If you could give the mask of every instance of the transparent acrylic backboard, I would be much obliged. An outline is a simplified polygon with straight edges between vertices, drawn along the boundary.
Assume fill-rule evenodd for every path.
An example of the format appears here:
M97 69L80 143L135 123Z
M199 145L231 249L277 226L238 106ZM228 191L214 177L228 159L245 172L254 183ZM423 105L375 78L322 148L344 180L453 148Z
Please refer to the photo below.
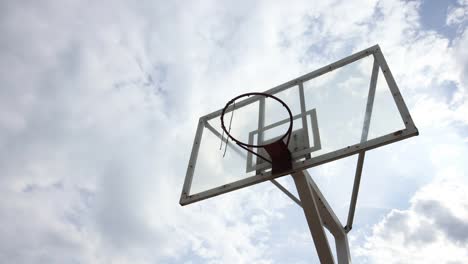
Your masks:
M272 175L271 164L254 154L268 155L263 148L252 149L253 154L240 147L226 136L221 127L221 112L225 104L220 105L219 110L200 118L197 128L180 201L182 205L188 204L265 181L270 180L365 151L417 135L418 131L414 124L380 48L376 45L264 92L280 98L291 110L293 117L293 128L288 146L293 160L293 169ZM288 112L279 102L260 96L251 96L243 99L228 107L224 117L225 125L230 127L230 134L242 142L256 145L274 141L287 132L290 120Z

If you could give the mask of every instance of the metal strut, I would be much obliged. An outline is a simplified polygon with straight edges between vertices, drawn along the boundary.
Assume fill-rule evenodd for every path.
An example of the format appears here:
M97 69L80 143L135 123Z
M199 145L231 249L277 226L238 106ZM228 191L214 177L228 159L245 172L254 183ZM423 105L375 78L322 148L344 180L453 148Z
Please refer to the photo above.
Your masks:
M334 237L337 255L337 264L347 264L351 263L349 247L347 236L339 220L320 191L318 187L312 179L307 171L303 171L299 171L292 174L301 202L304 212L316 249L319 258L321 263L336 263L332 254L328 240L325 233L324 227L326 227Z

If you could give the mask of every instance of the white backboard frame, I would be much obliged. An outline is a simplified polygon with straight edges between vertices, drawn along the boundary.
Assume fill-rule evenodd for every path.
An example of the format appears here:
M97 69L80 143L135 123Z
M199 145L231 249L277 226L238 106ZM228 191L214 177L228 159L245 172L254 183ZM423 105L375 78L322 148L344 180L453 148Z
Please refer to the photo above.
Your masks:
M335 62L297 78L268 90L264 92L273 95L294 86L302 87L303 83L317 77L368 56L372 55L374 58L374 66L372 74L370 94L373 86L375 91L375 83L378 70L381 69L392 95L400 115L404 123L405 128L373 139L367 140L367 135L369 127L369 123L364 123L361 142L356 144L315 157L294 163L292 169L272 176L271 172L262 173L194 194L190 193L191 186L203 132L205 128L216 134L217 132L209 125L208 121L221 116L222 109L201 117L199 120L180 200L180 205L186 205L262 182L271 180L300 171L339 159L347 157L359 153L358 166L361 160L361 169L365 151L369 150L405 139L414 136L418 135L418 130L413 121L392 74L382 53L379 46L375 45ZM261 100L262 96L254 96L236 103L234 107L229 108L226 113L233 110ZM366 109L366 116L371 116L373 95L368 98L368 107ZM355 197L352 197L352 214L354 215ZM304 113L305 109L302 105L304 102L304 97L302 93L301 98L301 108ZM356 172L356 179L360 179L360 170ZM229 143L235 150L237 146L229 142ZM353 188L353 195L358 193ZM351 221L347 221L352 223L352 216Z

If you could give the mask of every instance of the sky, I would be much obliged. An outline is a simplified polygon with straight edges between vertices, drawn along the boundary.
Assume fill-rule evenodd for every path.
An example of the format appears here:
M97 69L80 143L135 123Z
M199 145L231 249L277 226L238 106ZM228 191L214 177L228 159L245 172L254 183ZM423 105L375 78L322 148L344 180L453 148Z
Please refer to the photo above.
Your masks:
M349 234L352 259L356 263L462 263L468 256L468 74L468 4L466 0L444 1L349 0L345 1L113 1L1 1L0 6L0 194L0 263L315 263L317 258L302 210L272 185L265 183L184 207L178 203L198 118L219 108L232 97L252 90L262 91L375 44L380 45L420 132L419 136L369 152L366 157L353 230ZM308 171L327 175L316 179L324 194L339 216L345 211L349 197L350 167L354 170L355 156Z

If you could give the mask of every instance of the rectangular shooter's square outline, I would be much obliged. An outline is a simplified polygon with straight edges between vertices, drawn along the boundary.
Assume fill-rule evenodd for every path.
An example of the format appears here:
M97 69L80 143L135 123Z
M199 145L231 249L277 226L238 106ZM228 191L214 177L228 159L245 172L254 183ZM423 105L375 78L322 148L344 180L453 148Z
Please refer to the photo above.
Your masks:
M310 116L310 124L312 129L313 143L312 148L310 145L308 136L305 137L307 147L305 148L291 153L292 157L294 160L306 157L310 153L321 149L320 137L317 118L316 110L315 108L305 112L305 116ZM249 151L247 154L247 173L256 170L270 168L272 167L268 163L264 163L253 166L254 159L254 155ZM281 121L271 124L267 126L263 127L262 131L264 132L275 127L289 123L289 118ZM259 129L249 132L249 139L248 143L252 145L254 144L254 136L258 133ZM293 121L297 119L302 118L304 115L301 113L293 116ZM303 122L306 124L306 128L300 128L301 132L308 133L308 129L307 122ZM299 130L295 130L291 136L297 131ZM257 145L261 143L258 141Z
M399 141L419 134L397 85L378 44L368 48L297 78L265 91L265 93L271 94L275 94L297 85L302 87L303 83L326 73L354 62L370 55L373 55L374 61L382 71L386 81L405 126L404 129L362 142L337 150L308 159L294 163L292 169L279 174L271 175L271 172L262 173L252 176L227 184L194 194L190 194L190 190L199 149L203 130L208 121L221 115L222 109L201 117L199 121L183 187L180 200L180 205L186 205L239 189L255 184L274 179L336 160ZM235 104L227 109L226 113L260 100L262 96L253 96ZM300 102L302 107L304 104L303 95Z

